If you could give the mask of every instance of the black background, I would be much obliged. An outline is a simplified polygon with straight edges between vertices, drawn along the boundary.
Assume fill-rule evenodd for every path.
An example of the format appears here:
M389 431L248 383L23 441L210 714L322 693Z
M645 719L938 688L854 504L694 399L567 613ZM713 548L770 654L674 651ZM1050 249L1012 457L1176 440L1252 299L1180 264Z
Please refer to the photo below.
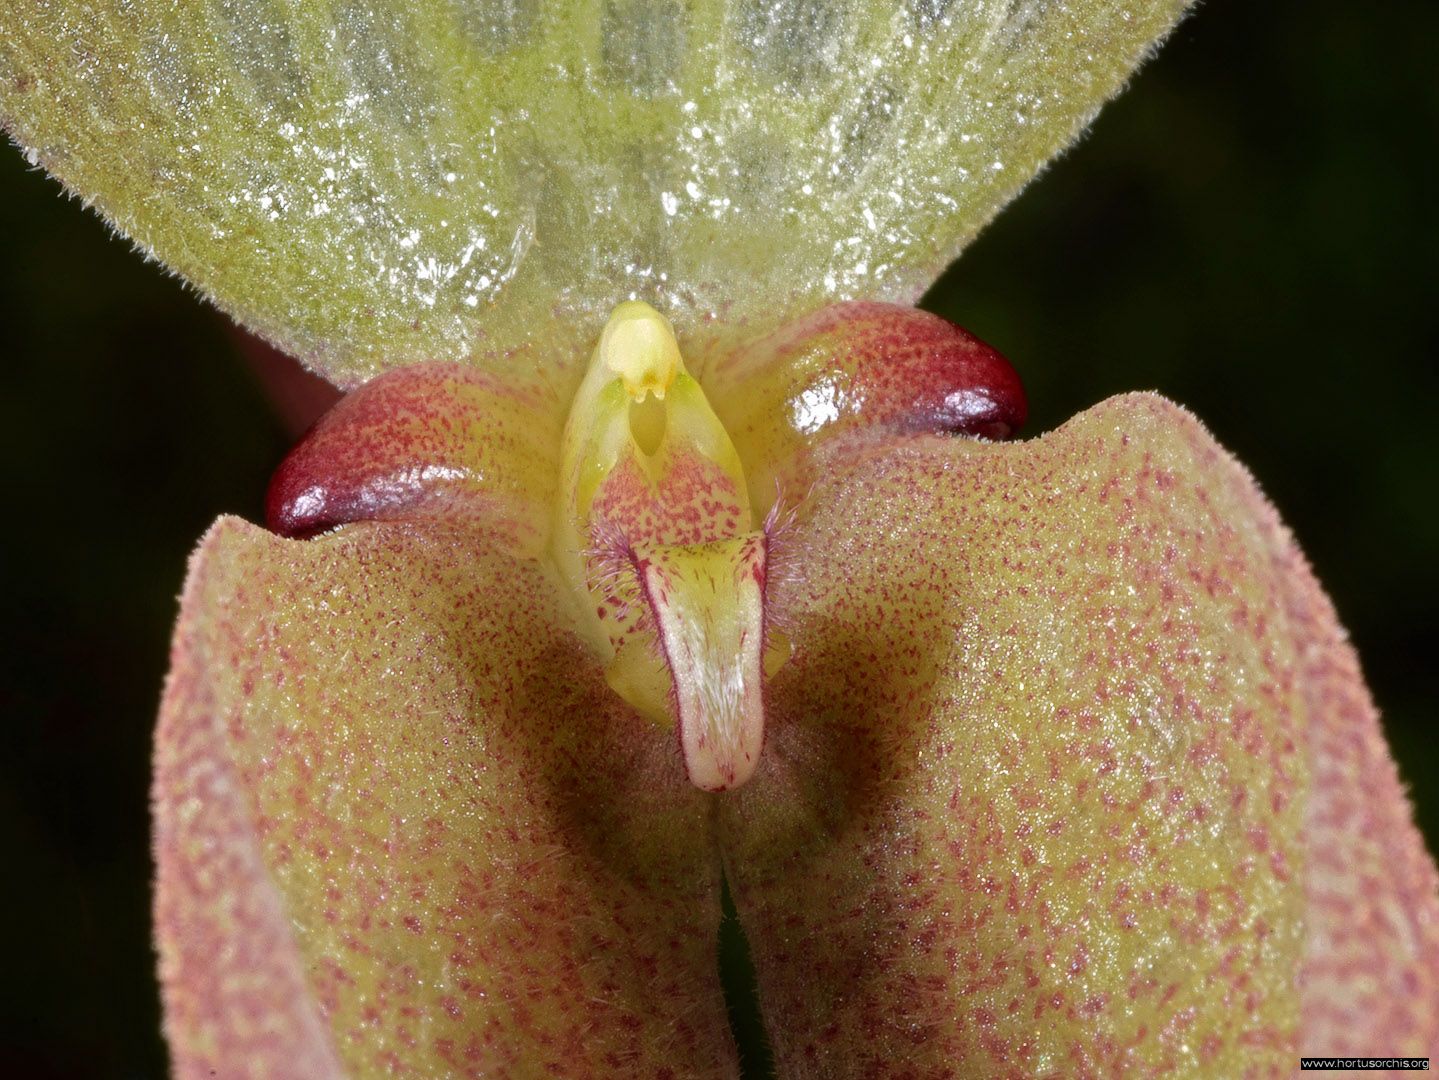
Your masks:
M1028 383L1035 433L1116 391L1155 388L1191 407L1252 470L1297 534L1352 634L1428 836L1439 836L1433 715L1439 437L1439 319L1434 294L1436 172L1429 157L1439 125L1439 83L1432 68L1439 22L1432 4L1212 1L1195 14L1085 139L1005 212L933 291L926 302L1010 355ZM9 862L0 910L5 919L0 1038L13 1076L142 1076L164 1073L149 935L148 766L150 735L185 558L202 529L221 511L258 518L265 483L288 438L220 317L139 258L12 150L0 150L0 345L6 390L0 442L9 512L0 536L0 710L9 737L0 758L0 851Z

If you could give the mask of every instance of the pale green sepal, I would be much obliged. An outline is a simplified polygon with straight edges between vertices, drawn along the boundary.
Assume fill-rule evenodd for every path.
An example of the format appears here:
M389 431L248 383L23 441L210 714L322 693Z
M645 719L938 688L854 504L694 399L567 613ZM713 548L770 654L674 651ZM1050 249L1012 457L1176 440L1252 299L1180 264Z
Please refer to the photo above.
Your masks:
M913 300L989 218L1080 130L1184 10L1184 0L914 0L890 4L817 0L540 2L536 0L341 0L10 0L0 11L0 119L29 156L98 208L119 229L242 322L345 385L403 363L442 358L543 369L567 385L577 380L591 343L584 334L626 296L648 299L671 316L687 353L700 357L716 337L754 334L831 299Z

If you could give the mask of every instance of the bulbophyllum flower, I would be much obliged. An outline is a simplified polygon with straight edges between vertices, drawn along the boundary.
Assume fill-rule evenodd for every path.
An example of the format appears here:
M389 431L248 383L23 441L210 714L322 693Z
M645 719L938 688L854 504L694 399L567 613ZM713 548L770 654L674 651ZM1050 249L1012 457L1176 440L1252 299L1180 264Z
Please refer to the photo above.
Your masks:
M752 943L761 1009L780 1075L1282 1075L1303 1054L1429 1053L1439 1038L1439 879L1413 823L1351 650L1296 546L1250 478L1183 409L1151 394L1115 397L1027 441L1020 379L1002 355L957 327L906 306L1005 200L1067 142L1181 13L1182 3L845 3L347 4L302 9L256 0L155 9L67 1L0 14L0 116L29 153L228 311L350 391L278 468L264 527L225 517L200 542L185 590L156 747L157 936L168 1036L179 1075L733 1075L739 1070L715 957L724 881Z

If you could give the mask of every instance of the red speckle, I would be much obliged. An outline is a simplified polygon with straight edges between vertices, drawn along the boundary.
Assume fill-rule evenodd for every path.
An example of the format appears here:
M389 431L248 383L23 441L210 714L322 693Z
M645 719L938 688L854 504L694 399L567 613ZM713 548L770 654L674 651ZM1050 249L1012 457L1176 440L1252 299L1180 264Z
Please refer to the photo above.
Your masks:
M507 492L520 484L522 464L495 449L500 444L534 442L536 457L548 453L546 429L538 403L528 411L516 407L521 392L468 365L432 363L399 368L377 377L339 400L305 435L276 470L266 496L265 524L280 535L305 539L347 522L441 516L453 523L470 517L519 528ZM475 431L486 431L486 438L476 439Z

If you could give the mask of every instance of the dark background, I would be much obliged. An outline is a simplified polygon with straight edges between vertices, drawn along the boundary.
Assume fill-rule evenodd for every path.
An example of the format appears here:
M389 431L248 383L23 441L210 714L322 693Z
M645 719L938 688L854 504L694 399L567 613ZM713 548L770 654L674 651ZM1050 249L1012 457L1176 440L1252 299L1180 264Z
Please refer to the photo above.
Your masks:
M1439 327L1434 292L1436 170L1428 157L1439 126L1439 83L1432 68L1439 18L1432 4L1212 1L1191 18L1090 134L995 223L926 301L1013 358L1029 386L1034 433L1117 391L1155 388L1191 407L1254 473L1296 532L1353 635L1428 836L1439 836L1434 678L1439 432ZM7 382L0 448L11 511L0 536L0 711L10 737L0 757L0 850L7 858L0 1038L13 1076L160 1076L164 1068L148 929L148 752L177 594L190 546L219 512L259 517L264 485L288 438L220 317L139 258L12 150L0 149L0 353Z

